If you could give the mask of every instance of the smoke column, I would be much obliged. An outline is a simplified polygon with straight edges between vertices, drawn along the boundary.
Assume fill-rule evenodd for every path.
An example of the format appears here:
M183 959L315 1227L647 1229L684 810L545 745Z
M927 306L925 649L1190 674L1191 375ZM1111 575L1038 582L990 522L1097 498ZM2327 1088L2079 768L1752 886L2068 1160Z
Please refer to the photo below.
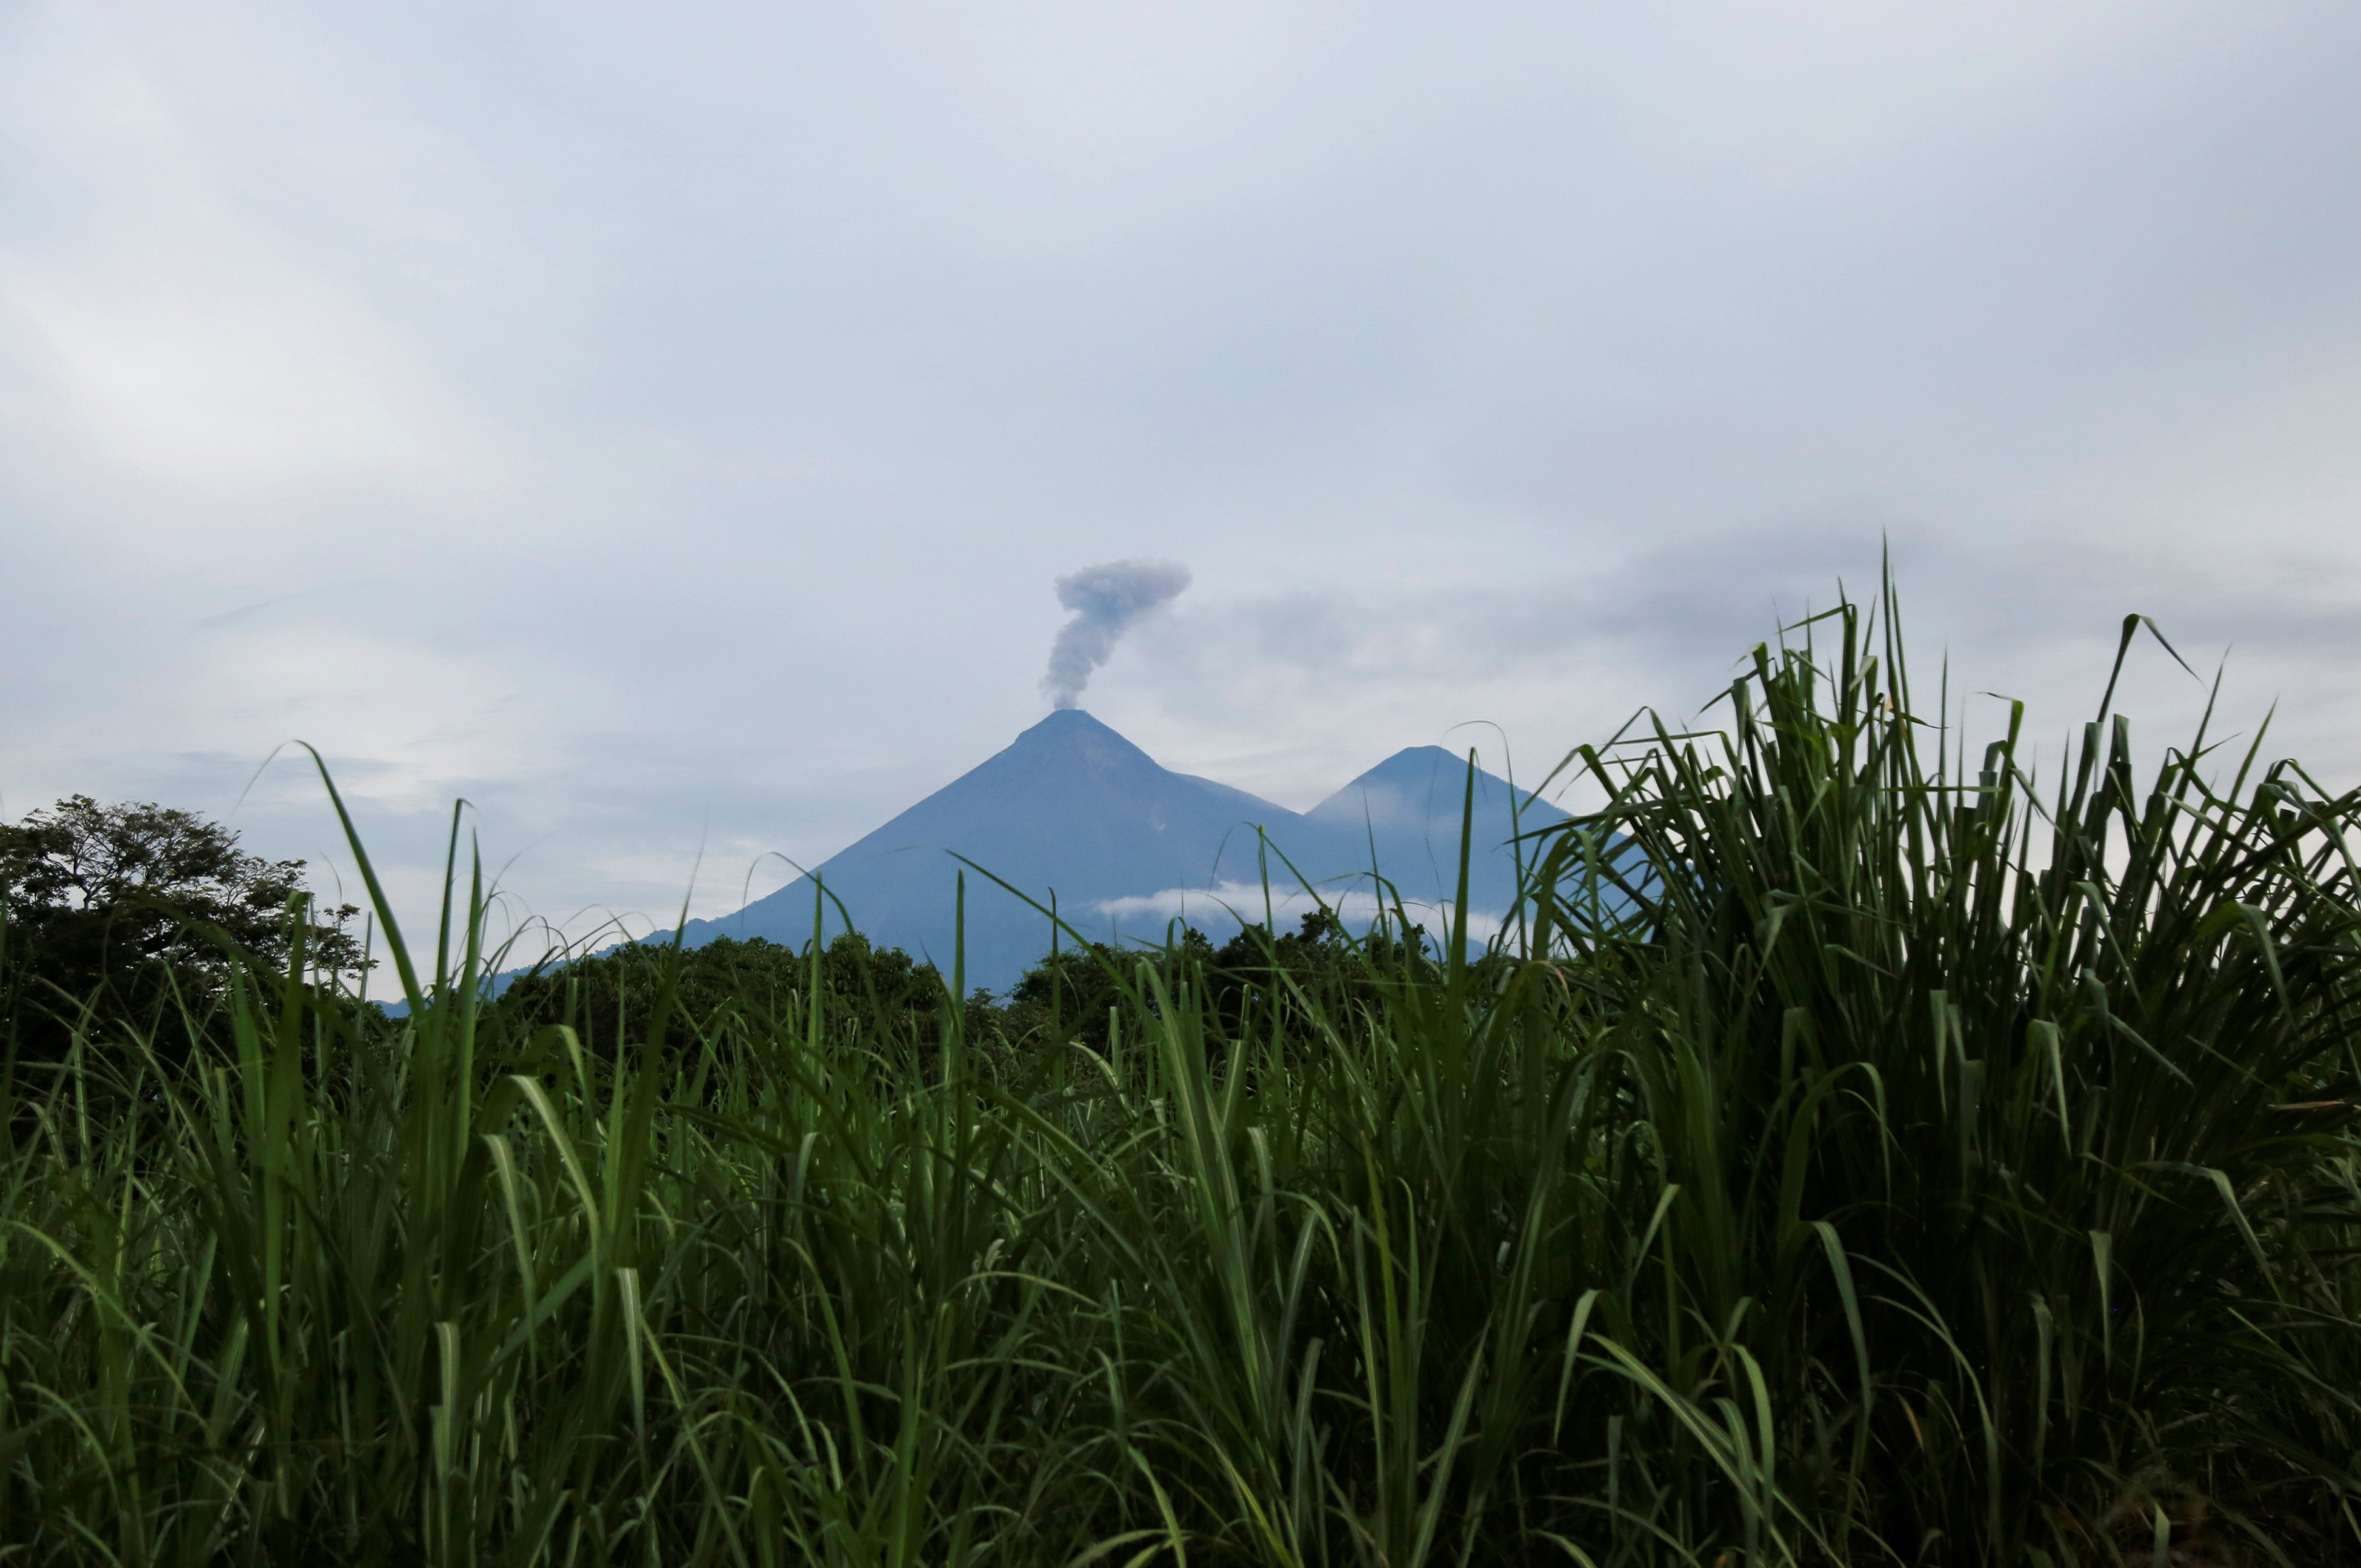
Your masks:
M1173 598L1191 583L1191 573L1179 564L1128 560L1091 566L1055 580L1059 602L1076 614L1058 632L1040 688L1058 709L1074 707L1093 672L1106 662L1122 632L1138 617Z

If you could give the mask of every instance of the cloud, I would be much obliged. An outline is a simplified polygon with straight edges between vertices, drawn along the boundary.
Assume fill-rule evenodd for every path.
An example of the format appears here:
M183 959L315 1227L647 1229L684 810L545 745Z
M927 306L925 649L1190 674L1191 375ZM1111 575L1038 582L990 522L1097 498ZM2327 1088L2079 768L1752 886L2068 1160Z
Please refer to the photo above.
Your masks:
M1105 663L1124 631L1140 617L1170 601L1189 586L1191 577L1186 567L1171 563L1126 559L1093 566L1056 579L1058 601L1075 614L1058 632L1040 688L1060 709L1074 707L1093 672Z
M451 797L463 793L525 905L674 913L698 861L696 915L726 913L765 850L816 861L993 752L1034 718L1040 654L1065 618L1039 588L1080 562L1184 557L1196 585L1087 674L1092 708L1167 763L1303 806L1404 743L1510 745L1521 779L1648 706L1696 715L1781 620L1874 585L1881 538L1893 538L1922 684L2025 696L2048 736L2086 716L2125 611L2154 613L2199 665L2234 646L2224 710L2242 722L2283 697L2273 738L2339 781L2361 776L2361 700L2345 676L2360 633L2361 188L2348 79L2361 14L2343 7L1930 5L1873 16L1831 1L1610 15L1514 1L1472 20L1411 6L1033 7L1016 24L895 1L829 12L729 4L655 27L610 5L489 28L451 0L370 10L30 1L0 16L0 663L29 674L0 690L0 801L13 813L73 790L231 811L258 852L313 855L334 836L309 785L237 793L261 758L295 735L380 764L355 791L404 887L432 887ZM2177 731L2202 688L2143 652L2128 692L2144 744Z
M1093 907L1126 938L1159 938L1166 925L1174 920L1209 931L1268 921L1274 930L1290 931L1305 916L1324 906L1355 929L1364 929L1381 914L1393 912L1365 887L1325 887L1315 894L1298 885L1273 886L1223 880L1205 889L1172 888L1151 894L1095 902ZM1431 936L1449 930L1454 905L1446 901L1430 904L1405 903L1404 909L1413 923L1424 927ZM1471 939L1488 941L1503 926L1500 913L1470 908L1467 922Z
M397 170L371 154L407 129L398 115L371 140L341 120L363 105L309 98L328 82L354 89L353 73L304 38L224 16L223 37L185 38L169 18L137 40L72 7L32 6L17 16L9 69L0 70L0 144L16 198L2 210L11 243L0 247L0 310L20 351L17 421L38 418L49 438L156 499L193 496L246 502L290 486L357 483L447 500L447 481L500 461L485 416L440 373L434 349L389 308L381 280L320 245L340 205L381 228L388 201L408 202L410 182L467 183L453 168ZM207 63L250 75L274 65L288 72L264 94L292 98L265 138L201 78ZM337 152L334 169L301 166L324 138ZM271 179L269 201L247 182L257 170ZM236 65L211 58L226 44L248 55ZM305 202L304 222L285 222L290 201ZM379 175L376 190L355 190L355 174Z

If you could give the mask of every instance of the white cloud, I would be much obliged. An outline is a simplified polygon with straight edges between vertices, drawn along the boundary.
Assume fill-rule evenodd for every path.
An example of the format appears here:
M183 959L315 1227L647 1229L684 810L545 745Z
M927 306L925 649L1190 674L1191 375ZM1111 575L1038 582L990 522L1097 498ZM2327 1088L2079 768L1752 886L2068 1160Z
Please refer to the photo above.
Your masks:
M1281 933L1295 928L1304 916L1324 907L1356 929L1364 929L1382 915L1392 918L1398 912L1366 887L1323 887L1314 892L1298 885L1272 886L1222 880L1206 889L1179 888L1098 902L1093 906L1126 938L1158 939L1168 924L1175 920L1210 931L1248 924L1267 924ZM1455 905L1446 901L1428 904L1405 902L1400 913L1435 937L1448 932ZM1471 941L1488 942L1502 927L1501 913L1470 908L1466 921Z
M0 280L13 305L31 323L56 365L58 391L74 427L102 457L158 479L217 492L325 479L396 478L441 467L457 441L397 348L367 320L331 298L307 297L300 286L272 289L270 279L177 279L150 293L123 281L81 275L38 277L21 273Z
M388 306L388 277L352 256L347 240L377 241L379 263L402 255L395 234L415 235L425 213L387 233L387 208L419 205L414 186L459 174L447 158L406 170L381 150L405 138L400 121L363 124L353 104L313 97L345 63L309 37L229 14L192 34L169 16L110 16L99 8L33 6L16 19L0 81L0 139L17 199L0 206L0 316L11 319L18 359L11 378L15 421L146 486L149 497L246 500L292 486L365 485L428 500L449 499L449 482L499 462L481 411L442 374L431 344ZM224 96L222 76L252 89L250 97Z

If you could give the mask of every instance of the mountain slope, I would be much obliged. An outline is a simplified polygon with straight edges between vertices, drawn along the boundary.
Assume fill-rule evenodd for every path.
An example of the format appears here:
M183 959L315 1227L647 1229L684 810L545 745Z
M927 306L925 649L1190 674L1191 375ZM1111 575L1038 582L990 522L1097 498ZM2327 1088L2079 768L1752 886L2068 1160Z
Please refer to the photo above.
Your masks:
M1227 922L1222 901L1258 911L1257 827L1277 850L1268 866L1287 916L1307 907L1279 854L1328 898L1367 916L1371 856L1408 905L1433 907L1450 896L1455 882L1466 762L1436 747L1400 751L1305 815L1214 782L1169 771L1084 710L1055 711L995 755L817 867L825 895L822 931L831 938L850 921L873 941L931 959L948 972L954 958L960 855L1047 905L1053 891L1065 923L1090 938L1159 938L1174 914L1209 928ZM969 872L964 927L968 984L1005 988L1050 947L1049 921L987 877ZM1478 772L1470 909L1504 910L1515 885L1508 784ZM807 876L726 917L689 922L685 939L693 946L724 936L802 946L813 933L816 888ZM1524 795L1523 824L1529 830L1565 815Z
M948 970L953 956L959 854L1047 904L1054 888L1061 916L1094 938L1109 930L1098 903L1167 888L1203 887L1235 862L1250 876L1257 824L1279 831L1302 831L1299 815L1246 792L1161 768L1137 748L1082 709L1055 711L993 757L816 868L829 895L824 929L831 937L843 924L833 899L872 941L932 958ZM966 958L972 984L1005 985L1049 948L1049 921L982 875L967 875ZM719 936L757 937L799 947L811 935L815 890L810 878L801 878L730 916L689 924L692 945Z
M1366 873L1373 863L1407 905L1438 907L1455 896L1468 779L1468 761L1441 747L1406 748L1356 779L1308 812L1307 819L1345 841L1346 857L1330 875L1347 871ZM1519 855L1529 862L1535 855L1532 847L1511 848L1514 837L1565 820L1568 814L1524 791L1513 792L1506 781L1479 769L1475 773L1468 901L1471 911L1505 911L1515 894Z

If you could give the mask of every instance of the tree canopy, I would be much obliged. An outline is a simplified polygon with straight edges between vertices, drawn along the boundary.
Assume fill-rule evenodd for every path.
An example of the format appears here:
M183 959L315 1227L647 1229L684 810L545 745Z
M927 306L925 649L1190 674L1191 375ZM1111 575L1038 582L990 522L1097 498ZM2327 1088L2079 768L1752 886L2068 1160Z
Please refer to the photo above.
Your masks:
M807 1007L814 968L811 954L762 939L718 938L695 948L678 951L660 937L529 972L515 979L501 995L500 1006L533 1024L570 1025L592 1052L605 1057L648 1037L658 1000L669 985L672 997L670 1025L675 1039L711 1030L730 1013L760 1019L791 1016ZM884 1029L932 1022L947 1000L939 971L897 948L876 948L856 933L839 935L819 955L818 980L830 1007Z
M76 794L0 829L0 1023L21 1056L49 1058L60 1053L77 1026L124 1025L185 1039L186 1028L217 1001L237 955L273 970L286 967L300 930L309 970L352 972L368 961L350 926L358 910L349 904L321 910L308 897L302 861L269 861L241 850L236 832L192 812L148 803L106 805Z

